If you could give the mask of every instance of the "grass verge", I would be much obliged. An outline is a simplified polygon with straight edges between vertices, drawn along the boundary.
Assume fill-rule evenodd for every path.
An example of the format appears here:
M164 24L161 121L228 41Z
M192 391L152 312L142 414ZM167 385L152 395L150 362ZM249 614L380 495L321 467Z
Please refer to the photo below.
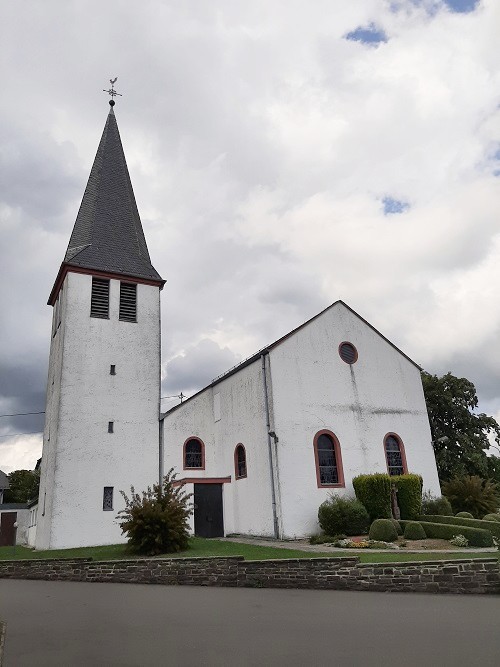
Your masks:
M356 553L340 551L310 552L301 550L223 541L193 537L190 541L190 549L174 554L168 554L164 556L168 558L226 556L242 555L246 560L261 560L295 558L359 556L362 563L402 562L413 561L440 560L500 557L500 552L485 553L477 552L460 552L452 553L434 552L410 553L381 553L374 550L360 550ZM35 551L25 547L17 546L14 553L14 547L0 547L0 560L63 558L73 558L80 557L91 558L95 560L108 560L130 558L137 557L127 552L127 544L42 551Z

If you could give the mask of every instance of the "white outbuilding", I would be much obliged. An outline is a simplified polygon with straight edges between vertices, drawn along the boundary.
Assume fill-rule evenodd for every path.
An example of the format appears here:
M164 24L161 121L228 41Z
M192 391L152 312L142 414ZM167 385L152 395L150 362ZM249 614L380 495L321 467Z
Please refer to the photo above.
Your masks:
M160 414L160 292L165 282L151 264L111 101L111 108L67 249L49 299L53 312L39 502L30 519L30 540L40 549L111 544L124 541L115 515L125 506L120 490L143 490L173 466L194 498L193 530L197 535L218 536L235 533L284 538L304 536L317 531L317 506L331 494L353 495L352 479L361 472L419 473L426 488L439 495L440 491L419 367L341 300L212 382L209 386L164 414Z

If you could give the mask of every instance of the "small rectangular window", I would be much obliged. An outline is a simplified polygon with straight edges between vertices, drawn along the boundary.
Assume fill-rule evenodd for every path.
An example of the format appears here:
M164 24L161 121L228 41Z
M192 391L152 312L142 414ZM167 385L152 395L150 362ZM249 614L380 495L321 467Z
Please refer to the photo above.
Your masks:
M91 307L90 316L98 318L109 318L109 302L110 282L108 279L92 278Z
M108 424L108 433L113 433L114 431L114 423L113 421L109 421Z
M103 511L113 511L113 491L114 487L104 487L103 494Z
M110 375L116 375L116 369L115 365L110 365Z
M137 285L135 284L120 282L120 289L119 319L123 321L136 322L137 320Z

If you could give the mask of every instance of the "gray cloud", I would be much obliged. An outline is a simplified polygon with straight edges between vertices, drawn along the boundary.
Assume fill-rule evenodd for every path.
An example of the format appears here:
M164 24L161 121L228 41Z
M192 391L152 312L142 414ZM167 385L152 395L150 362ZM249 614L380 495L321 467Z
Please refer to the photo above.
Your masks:
M497 166L500 79L497 58L498 3L484 0L477 11L458 17L441 2L374 3L370 0L347 3L342 0L289 3L285 13L281 2L240 3L227 0L183 4L154 0L140 5L77 0L71 3L29 1L3 4L0 54L3 65L0 138L1 301L1 403L4 412L37 409L43 396L50 337L50 310L45 303L68 241L105 120L107 78L118 75L117 117L153 263L168 281L162 294L164 394L193 391L341 297L429 371L462 373L474 381L487 409L500 414L500 373L491 351L500 349L500 324L495 286L500 282L499 192ZM37 439L0 442L0 465L21 466L33 459L41 446ZM389 40L375 50L343 38L358 26L379 26ZM402 214L384 215L382 201L386 197L410 206ZM458 0L449 0L448 7L459 11ZM28 422L10 422L17 429Z

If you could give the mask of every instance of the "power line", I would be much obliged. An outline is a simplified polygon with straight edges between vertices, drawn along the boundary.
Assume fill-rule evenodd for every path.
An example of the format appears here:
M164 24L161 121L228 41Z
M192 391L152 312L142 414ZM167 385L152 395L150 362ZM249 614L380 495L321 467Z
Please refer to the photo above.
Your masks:
M17 416L36 415L45 414L45 411L41 411L39 412L17 413L8 414L4 414L0 415L0 417L10 417Z

